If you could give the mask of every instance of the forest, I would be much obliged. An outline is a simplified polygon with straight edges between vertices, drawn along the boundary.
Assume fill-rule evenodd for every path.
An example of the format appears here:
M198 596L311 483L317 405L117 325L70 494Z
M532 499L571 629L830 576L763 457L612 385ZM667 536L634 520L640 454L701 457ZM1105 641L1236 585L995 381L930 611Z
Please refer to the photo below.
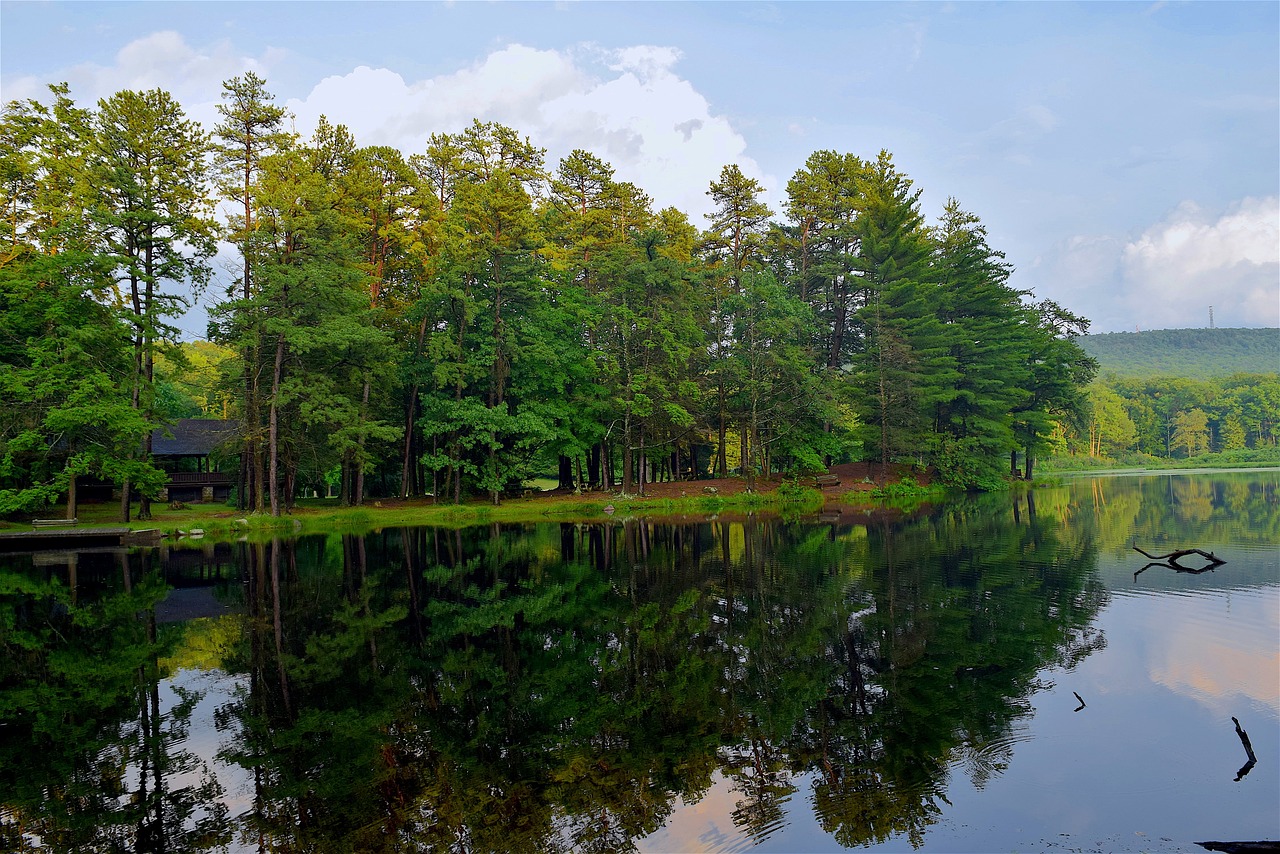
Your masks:
M1036 458L1060 440L1066 423L1083 423L1096 364L1076 343L1089 321L1011 284L1012 267L989 242L981 220L951 198L937 223L924 221L919 190L885 150L870 158L833 151L815 151L788 181L782 211L769 208L760 183L728 164L706 190L713 209L702 229L676 208L660 209L598 157L578 149L551 167L542 149L510 127L476 120L461 132L431 134L417 153L357 144L346 126L323 118L309 140L297 137L264 80L251 73L224 82L217 126L204 129L164 90L119 92L89 108L77 104L66 84L51 86L49 98L9 103L0 120L0 173L5 211L0 287L0 516L35 511L65 499L74 508L77 478L111 484L120 496L122 519L145 518L166 476L152 456L152 431L191 413L238 423L238 445L222 464L235 470L239 507L279 515L302 493L334 482L344 504L381 496L500 500L540 473L565 486L637 493L659 478L801 475L840 461L910 462L948 486L995 488L1012 476L1032 477ZM175 324L195 295L212 307L208 341L180 343ZM234 248L235 269L218 278L214 267Z
M1173 376L1197 380L1209 380L1237 374L1263 374L1280 372L1280 330L1273 328L1201 328L1197 329L1168 329L1086 335L1077 341L1085 352L1099 362L1099 376L1113 375L1129 378L1144 378L1158 376Z
M1277 446L1277 429L1280 418L1280 372L1237 375L1201 380L1172 376L1118 377L1110 373L1086 387L1086 418L1081 422L1066 425L1054 453L1100 460L1142 464L1153 458L1190 459L1210 453L1225 455L1215 462L1280 462ZM1055 457L1054 467L1071 467L1061 457Z
M1175 460L1194 460L1213 453L1212 464L1280 463L1276 432L1280 414L1280 331L1271 328L1243 329L1204 328L1087 335L1076 339L1083 350L1098 362L1097 378L1087 386L1083 420L1064 420L1048 461L1055 470L1102 464L1148 465Z

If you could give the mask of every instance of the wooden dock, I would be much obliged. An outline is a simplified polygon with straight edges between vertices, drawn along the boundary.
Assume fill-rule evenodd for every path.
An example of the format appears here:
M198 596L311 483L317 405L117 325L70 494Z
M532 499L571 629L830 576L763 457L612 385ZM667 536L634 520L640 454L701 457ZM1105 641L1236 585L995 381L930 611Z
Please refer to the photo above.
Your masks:
M0 553L30 553L46 551L74 551L118 547L158 545L163 535L158 529L134 529L122 527L100 527L96 528L76 528L44 529L25 531L0 531Z

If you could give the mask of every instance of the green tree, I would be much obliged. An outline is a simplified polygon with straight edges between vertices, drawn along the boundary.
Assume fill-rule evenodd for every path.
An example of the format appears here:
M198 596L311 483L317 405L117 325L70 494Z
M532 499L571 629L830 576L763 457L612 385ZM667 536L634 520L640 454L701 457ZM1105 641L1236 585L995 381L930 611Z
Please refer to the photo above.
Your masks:
M807 306L789 294L767 271L745 274L740 293L725 302L735 337L730 357L737 384L730 396L730 408L740 426L741 466L749 488L754 488L756 474L770 474L776 457L780 456L789 470L798 473L821 469L824 456L833 451L822 425L832 422L832 399L819 381L814 369L814 355L810 346L812 316Z
M865 293L857 317L862 334L862 350L855 361L857 393L856 404L861 426L864 453L874 454L884 468L896 458L923 451L935 406L950 399L957 375L937 313L938 291L930 265L932 247L919 210L920 189L913 189L911 180L897 170L888 152L882 151L874 164L869 165L864 182L865 206L856 223L859 240L858 264Z
M1018 355L1022 293L1007 284L1012 271L1003 254L989 247L985 228L976 216L960 208L958 201L949 199L936 232L937 317L944 326L943 337L954 376L949 388L937 396L933 416L935 449L932 461L942 481L962 487L994 487L1004 480L1004 455L1015 446L1011 411L1025 399L1027 372Z
M207 134L185 116L181 106L167 93L158 89L145 92L122 91L100 102L95 122L90 179L95 190L92 212L93 226L104 242L101 250L115 277L125 288L126 316L133 329L133 372L129 386L130 402L149 426L158 426L154 367L157 350L175 338L177 330L166 321L187 309L189 303L178 289L188 287L198 291L212 274L208 262L215 250L212 204L206 191L205 159L210 150ZM124 522L130 518L131 480L122 483L121 511ZM142 466L150 466L151 430L146 430L139 460ZM150 519L150 490L141 489L139 519ZM158 478L150 473L143 476L153 488Z
M341 141L346 131L340 126L319 131L313 145L266 157L254 189L254 206L258 224L252 243L255 259L261 335L273 350L270 389L266 397L268 429L268 489L272 515L281 513L281 486L287 501L295 492L300 449L308 443L300 427L324 437L322 444L331 455L360 469L366 464L365 443L370 437L390 442L399 436L399 430L369 413L369 374L389 362L389 336L375 325L357 230L353 228L342 197L344 173L354 155L354 146ZM282 419L287 413L294 428L282 435ZM350 500L359 501L359 491Z
M759 198L765 188L755 179L746 177L735 163L723 167L718 180L711 182L707 195L711 197L714 211L706 216L711 221L703 240L702 253L713 265L710 291L709 336L710 366L714 388L714 421L717 427L716 470L722 478L727 472L726 439L730 414L728 396L733 380L731 376L732 325L726 302L741 294L743 275L747 269L762 266L766 258L765 243L768 221L773 211Z
M1089 455L1097 457L1114 457L1131 449L1136 441L1137 429L1125 410L1123 398L1106 386L1096 382L1089 385L1086 391L1089 401Z
M236 336L241 343L244 390L241 411L244 443L238 497L241 506L260 511L266 506L265 461L263 452L264 428L261 400L260 378L264 373L258 318L253 315L257 290L253 277L253 236L256 226L253 214L253 184L264 156L291 146L292 136L282 129L287 110L274 104L264 80L252 72L223 83L222 102L217 108L222 119L213 132L221 142L217 152L216 165L220 172L219 189L223 196L239 206L243 212L230 216L226 237L239 248L242 256L242 270L238 289L228 289L228 301L221 306L225 324L232 323L241 329Z
M454 174L450 202L441 225L433 282L420 309L423 317L435 316L434 330L424 340L424 354L433 365L431 394L423 398L420 428L433 448L422 458L437 475L443 470L452 483L455 500L461 497L464 478L497 504L503 490L529 476L539 449L554 438L554 428L535 400L511 395L516 370L536 370L538 366L520 361L534 330L524 324L543 296L538 252L544 241L532 208L531 192L542 182L541 151L505 127L477 122L437 152L451 156L455 162L438 164L442 173Z
M1199 408L1194 408L1177 414L1173 420L1173 432L1170 445L1172 450L1182 450L1188 458L1209 450L1210 437L1207 414Z
M611 373L608 366L615 364L605 353L602 328L607 294L620 283L622 272L635 253L627 232L616 225L623 197L610 166L586 151L575 150L560 163L550 183L550 190L541 215L547 242L544 252L556 292L553 299L574 315L581 331L562 339L562 346L575 349L582 366L563 391L568 398L557 456L557 471L560 488L572 486L571 460L587 455L587 477L592 484L604 486L600 462L606 455L604 440L611 419L608 388ZM574 347L580 339L584 347Z
M1075 339L1087 331L1089 321L1063 308L1052 300L1025 307L1019 358L1029 375L1026 399L1013 410L1015 434L1024 451L1024 478L1032 480L1036 455L1046 447L1050 435L1063 422L1079 424L1084 421L1086 399L1082 390L1096 376L1097 362L1085 354ZM1017 450L1011 452L1011 469L1017 473Z
M52 504L65 492L67 518L77 516L76 478L91 474L119 484L154 476L154 468L132 459L149 428L130 402L130 333L112 307L116 302L110 270L91 219L95 193L87 165L94 137L93 114L75 105L65 84L51 87L52 104L31 100L7 104L0 122L0 169L3 175L4 245L0 253L0 391L7 407L0 421L0 513L37 510Z
M868 165L854 155L825 150L813 153L787 184L786 212L792 226L775 232L774 239L780 242L780 265L785 269L794 294L811 306L817 322L813 332L820 351L819 364L825 366L832 381L840 376L838 370L852 359L855 345L853 318L864 294L857 259L861 240L855 223L864 204L862 185Z
M655 228L635 233L632 244L639 257L629 261L620 281L603 295L604 307L600 336L609 371L606 382L610 393L611 415L619 433L623 493L644 492L644 483L653 479L650 467L690 434L695 422L692 410L697 400L697 388L691 377L691 366L699 363L704 341L689 267L658 252L666 236Z
M1243 421L1239 415L1231 413L1224 417L1219 432L1219 450L1225 451L1238 450L1246 447L1246 434Z

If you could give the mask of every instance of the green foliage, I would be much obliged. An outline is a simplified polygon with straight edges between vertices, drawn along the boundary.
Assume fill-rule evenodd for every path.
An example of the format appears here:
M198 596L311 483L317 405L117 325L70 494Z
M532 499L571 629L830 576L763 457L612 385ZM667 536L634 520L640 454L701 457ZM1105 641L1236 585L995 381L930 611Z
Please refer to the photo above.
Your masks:
M918 500L929 494L932 490L928 486L923 486L913 477L908 475L902 477L896 482L892 482L876 488L870 491L870 495L874 498L889 502L912 501Z
M226 81L212 137L161 90L117 93L90 110L75 107L65 86L53 88L51 103L10 104L0 128L7 252L0 263L0 389L17 403L0 426L0 513L52 503L81 473L113 478L148 495L163 481L148 459L150 431L167 420L196 414L239 420L237 504L248 512L288 513L296 497L332 481L345 505L383 494L501 498L536 473L553 473L562 489L596 486L639 495L654 478L729 473L732 457L751 490L757 477L814 471L859 458L932 467L947 485L994 490L1020 451L1030 475L1037 453L1072 443L1089 418L1083 393L1095 365L1074 341L1088 322L1011 286L1012 268L991 245L979 218L950 199L937 226L924 223L918 189L885 150L872 159L831 151L814 152L788 183L782 223L763 201L763 185L730 163L707 188L713 209L702 232L675 208L654 212L650 198L590 152L574 151L549 170L544 151L505 125L476 121L457 133L431 135L423 152L407 156L387 146L358 147L348 128L322 117L311 140L296 139L263 79L252 73ZM172 320L209 277L214 236L211 185L229 207L223 235L242 255L235 279L212 307L210 341L176 345ZM1237 388L1230 413L1207 409L1210 448L1248 448L1273 439L1274 405L1267 390ZM1124 413L1095 395L1096 447L1122 452L1129 418L1141 450L1170 452L1176 406Z
M0 424L0 513L30 512L50 505L79 475L93 475L119 484L131 480L150 492L158 483L159 473L139 451L154 422L147 409L154 392L143 373L148 349L144 339L158 330L132 313L118 313L114 275L127 263L109 236L120 206L113 207L109 189L122 172L102 173L110 164L94 154L111 139L90 112L75 107L65 86L54 86L52 106L33 101L9 105L0 121L1 156L5 163L6 251L0 263L0 395L7 403ZM161 264L145 275L166 276L164 237L151 247ZM168 113L157 121L160 133L179 119ZM155 141L148 151L154 159L165 154L164 142Z
M1083 455L1103 461L1126 461L1131 463L1176 457L1184 458L1225 451L1275 448L1280 410L1280 374L1245 375L1239 374L1210 380L1157 377L1142 379L1121 379L1113 376L1089 386L1089 415L1083 424L1074 424L1066 431L1067 449L1072 455ZM1061 459L1054 461L1055 468L1070 465Z

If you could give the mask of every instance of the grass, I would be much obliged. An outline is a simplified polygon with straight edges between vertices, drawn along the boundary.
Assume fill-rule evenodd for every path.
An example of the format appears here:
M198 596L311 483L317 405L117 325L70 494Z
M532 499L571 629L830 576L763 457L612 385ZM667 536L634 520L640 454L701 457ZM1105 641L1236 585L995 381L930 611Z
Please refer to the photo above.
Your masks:
M1117 459L1084 456L1047 458L1039 463L1040 470L1049 473L1083 472L1101 470L1173 470L1195 468L1219 468L1223 469L1280 466L1280 448L1258 448L1201 454L1190 458L1166 458L1140 454L1133 454Z
M80 527L128 527L135 530L156 529L167 535L199 529L210 540L340 532L365 533L383 528L422 525L457 528L500 522L601 521L611 518L684 516L709 516L739 512L768 512L793 517L821 510L825 502L821 491L786 481L773 491L669 498L643 498L636 496L603 495L514 498L496 506L481 502L436 505L424 500L401 501L372 499L359 507L343 507L333 499L300 499L291 513L277 517L240 511L225 504L195 504L176 507L160 503L152 504L153 519L119 523L119 506L116 502L81 504L77 511ZM901 486L894 484L884 492L856 492L843 497L843 503L898 507L906 496L897 493ZM0 521L0 532L31 531L29 521ZM58 518L66 514L64 507L56 506L34 514L42 518Z

